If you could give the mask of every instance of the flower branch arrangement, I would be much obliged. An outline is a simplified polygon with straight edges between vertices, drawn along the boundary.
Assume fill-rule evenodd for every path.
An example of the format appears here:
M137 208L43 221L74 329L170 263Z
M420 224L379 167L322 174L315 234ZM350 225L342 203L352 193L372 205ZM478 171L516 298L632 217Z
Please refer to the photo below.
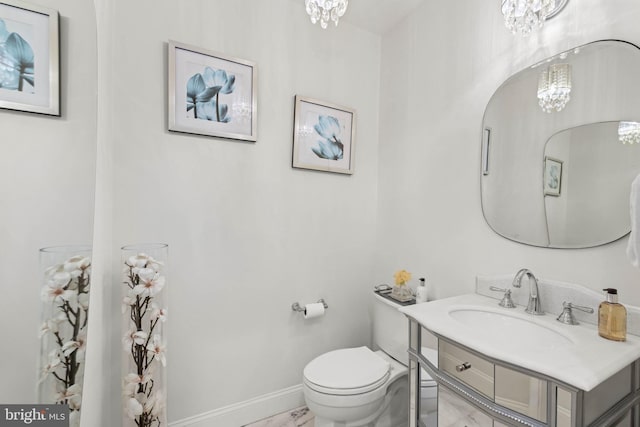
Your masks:
M403 269L398 271L394 275L394 279L395 285L392 289L391 297L399 301L404 302L410 301L413 297L411 290L407 284L411 279L412 276L411 273Z
M155 427L166 425L164 382L164 369L166 365L165 347L162 326L167 317L167 309L162 303L166 278L163 273L164 263L145 253L138 253L124 258L124 281L123 314L125 314L124 325L123 347L125 354L123 392L126 425L141 427Z
M41 291L41 298L44 303L43 321L40 332L41 344L41 374L38 386L38 398L41 403L67 404L70 411L70 426L79 426L82 395L82 387L89 307L89 296L91 276L91 261L88 256L74 255L62 262L46 267L44 273L44 286ZM67 257L69 248L63 247L41 249L41 257L48 258L58 256L62 253Z

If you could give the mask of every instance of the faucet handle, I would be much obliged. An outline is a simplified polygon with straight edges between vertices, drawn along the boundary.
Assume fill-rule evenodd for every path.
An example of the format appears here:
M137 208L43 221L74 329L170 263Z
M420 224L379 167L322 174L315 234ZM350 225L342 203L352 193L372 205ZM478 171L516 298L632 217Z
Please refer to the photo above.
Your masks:
M590 307L576 305L570 302L563 302L563 309L562 313L558 316L557 320L565 324L572 325L576 325L580 323L575 319L573 314L572 309L576 309L588 313L594 313L594 309Z
M511 290L509 289L499 288L494 286L490 286L490 290L498 292L504 292L504 295L502 299L499 303L499 307L500 306L507 308L515 308L516 306L513 301L511 297Z

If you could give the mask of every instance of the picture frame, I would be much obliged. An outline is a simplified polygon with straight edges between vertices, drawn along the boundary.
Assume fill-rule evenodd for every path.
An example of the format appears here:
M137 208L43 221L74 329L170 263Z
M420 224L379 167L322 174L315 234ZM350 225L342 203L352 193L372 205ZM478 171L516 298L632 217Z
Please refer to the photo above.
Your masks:
M293 151L292 167L297 168L345 174L354 174L355 148L355 133L356 113L354 109L302 96L295 95Z
M544 161L544 177L543 181L544 189L544 195L557 197L561 195L562 179L562 171L563 161L551 157L545 156Z
M57 10L27 3L20 0L0 0L0 93L0 108L56 116L60 116L60 76L59 15Z
M170 40L168 46L168 129L172 131L253 142L257 142L257 65L253 62Z

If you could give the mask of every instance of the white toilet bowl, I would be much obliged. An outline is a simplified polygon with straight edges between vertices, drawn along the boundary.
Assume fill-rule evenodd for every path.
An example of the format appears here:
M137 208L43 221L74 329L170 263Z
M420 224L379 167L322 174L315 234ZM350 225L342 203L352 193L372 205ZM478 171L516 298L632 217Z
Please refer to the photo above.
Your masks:
M384 405L388 387L401 377L406 377L407 368L381 351L375 352L366 347L359 347L336 350L323 354L312 361L305 367L303 377L303 390L308 407L316 416L315 425L319 427L338 425L358 426L370 424L370 419L377 414Z
M408 368L381 351L374 352L365 346L331 351L316 358L305 367L303 377L303 389L307 406L316 416L315 427L345 426L349 427L366 426L395 427L406 426L408 414ZM429 394L426 390L430 388L435 389L435 384L423 371L423 401Z
M379 350L375 352L366 347L349 348L336 350L320 355L306 365L303 375L303 392L308 407L315 416L315 427L407 427L409 414L408 347L407 320L405 315L399 311L400 305L385 295L374 293L372 318L373 332L373 343ZM435 383L423 369L421 388L421 409L426 413L437 406L437 393ZM432 363L437 364L434 350L423 349L423 353Z

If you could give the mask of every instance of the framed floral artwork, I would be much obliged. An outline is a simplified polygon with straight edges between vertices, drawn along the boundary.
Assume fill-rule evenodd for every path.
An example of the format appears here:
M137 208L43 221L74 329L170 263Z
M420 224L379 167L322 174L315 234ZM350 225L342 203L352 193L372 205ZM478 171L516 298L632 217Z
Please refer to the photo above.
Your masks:
M255 142L257 138L257 68L255 63L180 43L170 41L168 47L168 129L173 131Z
M292 167L297 168L308 169L346 174L354 174L355 122L355 110L305 97L295 96L293 152Z
M544 178L543 182L544 186L544 195L554 196L556 197L560 196L562 179L562 169L563 161L549 157L545 157L544 162Z
M56 10L34 5L18 0L0 0L0 108L58 116L60 115L60 106L59 33L59 16Z

